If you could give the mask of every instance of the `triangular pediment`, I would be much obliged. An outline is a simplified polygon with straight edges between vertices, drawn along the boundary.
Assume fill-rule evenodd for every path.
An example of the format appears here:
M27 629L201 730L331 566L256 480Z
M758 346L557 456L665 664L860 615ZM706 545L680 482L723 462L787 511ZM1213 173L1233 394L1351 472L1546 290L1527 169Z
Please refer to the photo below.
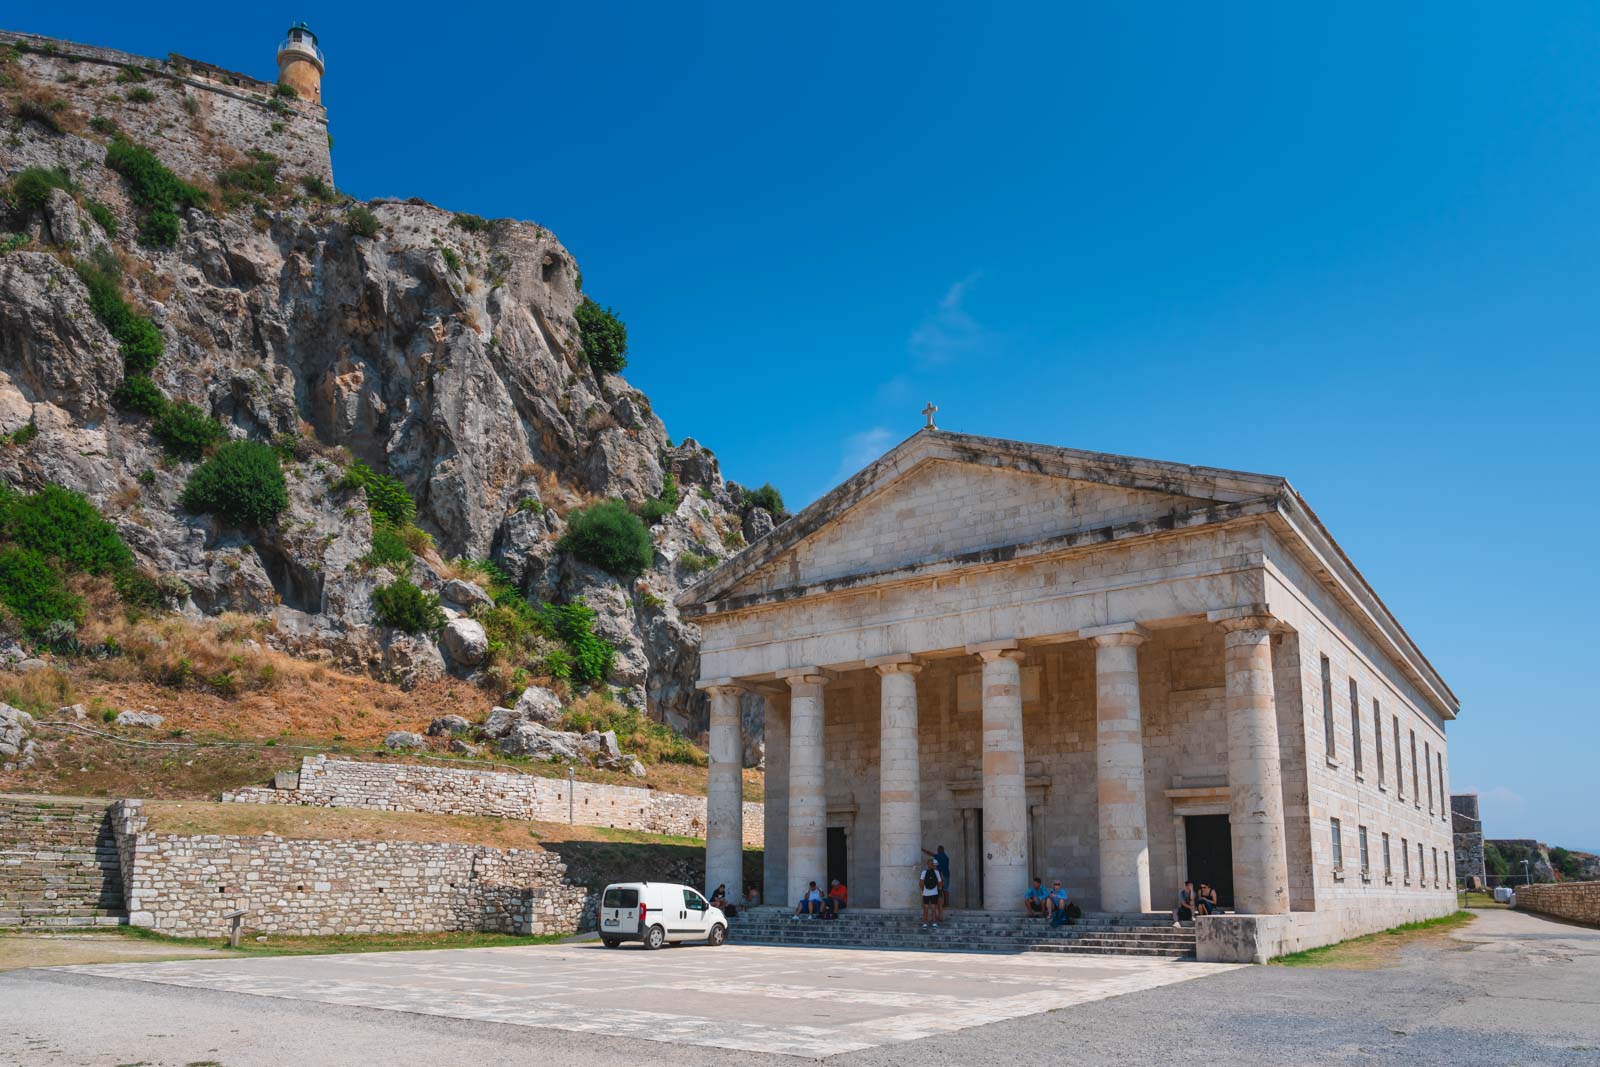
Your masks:
M684 604L815 586L864 575L889 574L916 566L1142 522L1275 494L1286 484L1280 478L927 430L915 435L690 588L678 600Z

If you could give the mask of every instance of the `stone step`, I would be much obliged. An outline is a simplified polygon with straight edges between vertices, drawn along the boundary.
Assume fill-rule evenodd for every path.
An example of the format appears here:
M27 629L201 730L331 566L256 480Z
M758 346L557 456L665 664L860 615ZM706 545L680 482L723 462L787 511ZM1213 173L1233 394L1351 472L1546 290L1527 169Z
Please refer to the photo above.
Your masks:
M0 928L23 929L77 929L120 926L128 924L128 918L125 912L104 915L86 916L63 916L29 917L21 920L13 919L0 915Z

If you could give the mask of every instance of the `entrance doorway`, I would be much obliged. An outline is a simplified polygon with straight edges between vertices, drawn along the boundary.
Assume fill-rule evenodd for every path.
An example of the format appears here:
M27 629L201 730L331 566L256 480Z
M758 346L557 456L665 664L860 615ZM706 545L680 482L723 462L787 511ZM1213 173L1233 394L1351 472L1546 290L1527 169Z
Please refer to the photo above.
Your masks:
M952 858L953 866L959 859L959 868L953 869L949 878L955 885L946 887L952 901L963 908L978 909L983 907L984 868L983 855L983 809L976 807L962 810L962 839L960 849Z
M1215 889L1220 906L1232 907L1233 899L1231 832L1228 815L1185 815L1186 878L1195 882L1196 890L1203 881Z
M835 878L848 887L848 845L846 831L844 827L827 827L826 832L826 864L828 884L820 887L825 894Z

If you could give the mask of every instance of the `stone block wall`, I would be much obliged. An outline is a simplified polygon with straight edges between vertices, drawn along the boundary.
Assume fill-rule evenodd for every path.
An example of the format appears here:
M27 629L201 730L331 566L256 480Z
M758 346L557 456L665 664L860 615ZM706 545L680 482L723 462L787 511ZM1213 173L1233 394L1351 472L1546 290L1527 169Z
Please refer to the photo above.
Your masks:
M304 759L295 785L291 788L250 787L222 795L224 802L281 804L494 817L538 821L564 822L569 818L568 782L530 775L459 768L334 760L321 755ZM706 824L705 797L576 781L570 801L574 823L703 838ZM764 838L763 804L744 802L744 839L746 846L761 846Z
M1517 908L1592 926L1600 926L1600 882L1566 882L1518 886L1515 891Z
M128 800L112 806L113 827L124 862L122 873L131 923L176 936L212 936L228 929L227 913L244 908L244 926L261 932L288 935L317 935L476 931L534 935L571 932L591 923L594 905L592 890L567 882L565 865L555 855L537 850L505 850L465 844L287 839L275 836L183 835L148 831L140 801Z
M331 155L326 111L322 106L305 100L278 98L274 93L275 84L174 55L162 60L22 33L0 31L0 45L15 45L23 50L15 62L21 73L43 93L65 101L92 118L98 116L112 120L135 141L151 149L183 179L205 183L213 181L218 171L258 150L270 152L282 160L281 177L292 182L304 173L332 182ZM275 39L262 41L262 68L275 72Z
M1463 885L1487 885L1484 838L1480 816L1478 796L1474 794L1461 794L1450 797L1451 804L1453 849L1458 879Z

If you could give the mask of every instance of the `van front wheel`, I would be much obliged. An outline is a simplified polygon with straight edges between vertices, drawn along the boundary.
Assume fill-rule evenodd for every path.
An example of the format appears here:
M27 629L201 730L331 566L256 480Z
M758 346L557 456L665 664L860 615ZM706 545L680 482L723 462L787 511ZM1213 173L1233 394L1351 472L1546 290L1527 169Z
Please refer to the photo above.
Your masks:
M711 946L719 946L725 943L726 929L724 925L720 924L715 924L711 930L707 942Z
M643 942L644 949L656 950L661 948L665 942L665 929L659 925L652 925L646 933Z

